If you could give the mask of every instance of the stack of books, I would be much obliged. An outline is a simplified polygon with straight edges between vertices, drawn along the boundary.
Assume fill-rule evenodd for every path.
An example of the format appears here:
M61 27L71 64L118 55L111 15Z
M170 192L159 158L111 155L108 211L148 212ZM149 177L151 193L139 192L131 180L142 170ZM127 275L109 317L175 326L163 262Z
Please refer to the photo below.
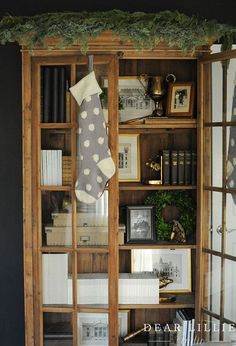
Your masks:
M60 186L62 185L62 150L41 150L41 185Z
M192 346L194 342L195 330L195 324L194 309L178 309L176 312L176 318L174 319L174 323L180 328L178 328L176 344L178 346Z
M162 154L163 156L163 170L162 174L163 178L163 185L196 185L196 181L197 161L196 151L185 150L163 150Z
M43 66L41 69L41 123L59 123L70 122L70 101L69 84L69 80L66 75L66 66Z

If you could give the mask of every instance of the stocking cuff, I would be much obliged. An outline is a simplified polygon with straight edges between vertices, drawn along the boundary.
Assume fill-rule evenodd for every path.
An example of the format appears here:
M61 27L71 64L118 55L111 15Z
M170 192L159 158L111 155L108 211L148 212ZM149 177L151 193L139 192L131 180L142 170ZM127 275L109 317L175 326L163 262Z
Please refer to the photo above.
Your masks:
M71 86L70 91L76 100L79 106L80 106L83 100L87 97L96 94L101 94L102 90L99 85L96 79L94 71L90 73L82 79L76 84L72 87Z
M75 190L75 193L78 200L82 202L87 204L91 204L96 202L96 199L92 196L90 195L86 192L82 190Z

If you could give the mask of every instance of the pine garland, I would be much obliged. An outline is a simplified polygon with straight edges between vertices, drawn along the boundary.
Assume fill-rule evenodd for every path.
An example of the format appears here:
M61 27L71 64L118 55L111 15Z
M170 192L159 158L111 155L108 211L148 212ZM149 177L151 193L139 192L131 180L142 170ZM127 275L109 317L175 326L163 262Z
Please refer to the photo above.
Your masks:
M73 12L51 13L47 13L30 17L26 16L17 17L9 16L4 17L0 22L0 43L4 44L8 42L18 42L31 48L37 45L45 45L48 38L60 38L59 47L64 48L76 44L81 45L81 49L85 51L90 40L94 39L105 31L111 31L114 36L118 36L133 43L136 49L153 49L159 41L164 41L170 46L176 46L184 51L188 50L193 51L198 47L204 45L209 44L209 39L217 40L223 37L227 38L226 50L230 48L236 28L225 24L218 23L214 20L208 20L199 18L195 16L188 16L177 11L165 11L157 13L147 13L139 12L131 13L117 10L102 12L83 12L77 13Z

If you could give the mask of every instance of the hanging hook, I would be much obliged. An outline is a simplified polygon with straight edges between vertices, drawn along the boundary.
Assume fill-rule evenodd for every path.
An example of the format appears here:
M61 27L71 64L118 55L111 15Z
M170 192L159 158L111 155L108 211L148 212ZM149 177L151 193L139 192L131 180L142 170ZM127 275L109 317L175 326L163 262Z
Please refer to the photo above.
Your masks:
M93 71L93 62L94 56L92 55L88 55L88 71L89 73Z

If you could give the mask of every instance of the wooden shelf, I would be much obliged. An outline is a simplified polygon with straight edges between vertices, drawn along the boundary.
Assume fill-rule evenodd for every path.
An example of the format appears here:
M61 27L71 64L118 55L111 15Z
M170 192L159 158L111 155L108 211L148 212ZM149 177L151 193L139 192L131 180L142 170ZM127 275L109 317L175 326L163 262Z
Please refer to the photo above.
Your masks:
M73 252L73 250L72 245L67 247L63 245L64 246L44 246L41 248L41 252L48 253L54 252L57 253L69 253Z
M74 124L70 123L40 123L40 128L45 129L68 129L75 128L79 125L72 123Z
M148 190L195 190L196 188L196 186L188 185L178 185L174 186L170 185L147 185L140 183L131 183L133 182L127 183L121 183L123 182L119 183L119 189L122 190L134 191L141 190L143 191Z
M108 246L78 246L77 249L78 252L83 253L109 253L109 251Z
M182 293L184 294L177 294L176 297L176 301L174 302L169 303L151 304L123 304L119 305L119 309L168 309L173 308L171 309L186 308L194 308L195 304L195 299L194 294L185 293L187 294Z
M43 305L42 307L42 311L44 312L48 312L61 313L59 312L66 313L73 312L73 306L68 304L69 305Z
M78 304L77 308L79 312L92 313L108 313L109 311L108 305L99 305L101 304L93 305L88 305Z
M130 130L134 129L138 130L147 129L186 129L197 128L197 120L194 118L187 119L181 118L175 119L177 118L165 118L161 119L161 118L154 123L145 124L145 123L134 122L129 124L119 124L119 129L122 130Z
M72 187L70 186L56 186L52 185L54 186L45 185L45 186L42 185L38 188L42 191L72 191Z
M119 246L119 250L124 250L143 249L196 249L197 246L194 244L176 244L165 242L161 242L157 244L129 244L121 245Z

